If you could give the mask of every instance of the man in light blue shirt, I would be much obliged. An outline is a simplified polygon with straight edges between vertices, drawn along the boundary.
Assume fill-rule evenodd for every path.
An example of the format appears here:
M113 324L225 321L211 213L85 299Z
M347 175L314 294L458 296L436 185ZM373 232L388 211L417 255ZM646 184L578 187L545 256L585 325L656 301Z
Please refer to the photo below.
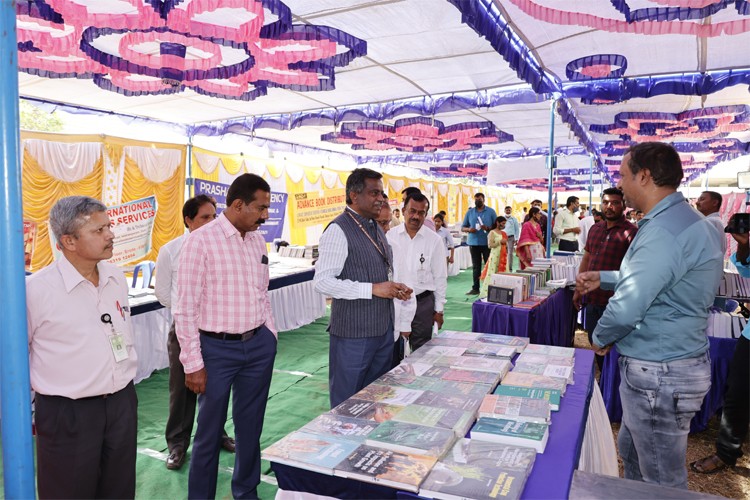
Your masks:
M577 279L578 292L587 293L597 288L614 289L614 293L592 336L597 354L604 355L615 343L620 354L620 396L623 408L622 426L618 435L618 448L623 461L626 478L687 489L687 473L685 463L687 440L691 419L699 409L710 386L711 371L706 333L707 319L721 277L722 252L717 238L706 238L706 234L714 230L702 215L693 210L677 190L684 176L679 156L672 146L663 143L649 142L633 146L623 158L618 186L623 192L626 205L646 213L618 271L598 271L580 273Z
M513 259L515 255L515 245L520 236L520 225L517 219L512 214L512 207L506 206L504 210L505 212L506 223L505 230L507 237L507 251L508 255L507 262L509 271L513 271Z
M485 197L483 193L476 193L474 197L475 207L470 208L465 215L462 225L462 232L468 233L467 243L469 247L472 260L473 272L473 287L466 295L479 295L479 280L484 264L489 259L490 251L488 244L488 234L497 217L496 212L492 208L485 206Z
M742 446L748 434L748 426L750 422L750 403L748 395L750 394L750 323L748 323L737 342L729 368L724 398L724 402L719 430L716 442L716 453L691 464L691 469L695 472L707 474L713 473L736 465L737 460L743 455ZM750 249L748 233L736 234L732 233L733 238L737 241L737 251L731 258L741 276L750 278Z

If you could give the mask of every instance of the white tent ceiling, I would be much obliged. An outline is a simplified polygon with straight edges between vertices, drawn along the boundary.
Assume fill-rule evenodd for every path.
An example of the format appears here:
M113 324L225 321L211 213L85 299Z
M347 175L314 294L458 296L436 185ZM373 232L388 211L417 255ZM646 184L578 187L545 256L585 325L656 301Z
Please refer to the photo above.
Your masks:
M331 27L367 43L366 53L333 70L334 90L316 91L269 86L266 94L249 101L201 95L188 87L171 95L125 95L100 88L89 78L50 78L19 72L20 94L26 98L192 126L199 125L197 133L229 131L246 135L248 141L264 139L351 155L363 163L368 156L389 164L405 164L421 168L471 162L488 164L488 183L508 184L533 178L518 165L543 165L550 141L550 98L557 98L553 139L559 156L557 177L571 188L587 181L591 155L604 176L612 174L605 162L618 160L605 145L628 138L601 131L601 126L613 124L620 113L672 113L750 104L748 89L750 66L744 47L750 42L750 16L731 2L703 2L708 10L685 10L683 0L573 0L563 3L551 0L285 0L293 24ZM321 135L337 131L342 123L368 120L391 126L397 120L419 116L448 125L489 120L496 129L512 135L514 139L467 152L424 154L395 151L352 150L350 146L321 141ZM60 18L36 21L46 4L61 13L66 26L89 25L69 12L85 9L120 13L111 23L121 23L129 14L151 12L154 0L34 0L34 12L19 12L19 23L47 30L61 29ZM750 135L744 114L736 110L730 133L712 129L714 115L694 125L706 134L681 136L672 129L664 139L690 145L712 137L737 140L731 153L692 152L691 160L717 163L746 153ZM264 5L267 24L279 17L269 11L276 0L227 1L235 9L208 11L201 20L232 27L253 16L237 6ZM162 12L185 11L218 2L163 0ZM135 48L149 57L158 57L160 40L156 38ZM94 40L100 50L117 53L119 38ZM222 44L223 65L234 64L238 51L236 42L231 49ZM661 132L663 115L644 118ZM733 69L731 84L721 84L727 69ZM189 48L187 59L200 57L200 50ZM114 71L103 65L104 79L112 79ZM454 96L463 96L451 106L439 106ZM348 48L339 40L336 51L339 55ZM615 103L607 105L590 104L592 99ZM533 179L547 178L540 169ZM140 24L132 31L148 31ZM530 99L532 86L539 96ZM19 30L19 42L28 41Z

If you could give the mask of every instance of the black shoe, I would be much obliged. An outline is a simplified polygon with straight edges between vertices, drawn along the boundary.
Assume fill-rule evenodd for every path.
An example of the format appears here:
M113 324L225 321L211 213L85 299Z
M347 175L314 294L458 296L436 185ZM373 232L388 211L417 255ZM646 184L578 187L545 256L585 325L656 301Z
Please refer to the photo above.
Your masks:
M180 448L175 448L177 449L172 450L166 461L166 465L167 469L172 470L179 470L183 465L185 461L186 455L184 451Z
M235 447L236 449L235 441L232 437L227 437L222 439L222 448L227 451L231 453L235 453Z
M479 295L479 290L475 289L471 289L470 291L465 294L467 295Z

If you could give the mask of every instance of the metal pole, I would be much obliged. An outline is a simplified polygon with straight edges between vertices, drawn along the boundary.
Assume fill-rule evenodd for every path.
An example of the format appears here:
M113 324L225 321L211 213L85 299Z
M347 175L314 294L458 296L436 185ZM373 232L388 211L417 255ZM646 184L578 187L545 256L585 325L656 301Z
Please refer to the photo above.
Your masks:
M589 215L593 215L593 181L594 161L594 157L590 155L590 167L589 190Z
M0 61L5 61L5 69L0 72L0 204L0 241L3 249L0 253L0 287L4 292L4 310L3 333L0 337L0 393L4 489L5 499L35 498L35 479L33 455L26 304L21 185L21 171L19 157L20 136L19 131L17 50L15 1L6 0L0 3Z
M552 202L553 200L553 176L555 165L554 144L555 110L557 100L553 99L551 102L550 111L550 130L549 153L547 159L547 165L549 174L548 185L548 210L545 247L546 247L546 254L547 258L551 257L551 225L553 210Z

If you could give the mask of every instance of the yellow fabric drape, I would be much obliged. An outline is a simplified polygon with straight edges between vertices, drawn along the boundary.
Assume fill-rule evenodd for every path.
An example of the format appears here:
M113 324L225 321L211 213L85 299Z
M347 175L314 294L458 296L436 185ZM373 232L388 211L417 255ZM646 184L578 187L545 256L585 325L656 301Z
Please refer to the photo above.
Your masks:
M195 178L207 181L215 182L219 182L220 166L218 165L210 174L206 172L202 169L195 156L193 154L192 170L193 168L192 175Z
M173 176L162 183L154 183L145 178L136 164L130 157L126 156L123 183L122 202L125 203L153 195L155 195L157 202L157 212L152 233L152 249L142 260L155 260L161 246L184 233L184 224L182 218L182 209L184 198L185 177L184 172L184 151L181 166L177 168Z
M89 196L101 200L104 170L101 155L91 174L76 182L70 183L58 180L46 173L40 166L34 157L24 150L22 162L22 199L24 218L37 223L37 232L35 248L31 266L31 270L38 270L53 262L53 256L47 223L52 206L61 198L74 195Z
M286 190L288 194L287 209L287 216L289 221L290 237L290 244L295 245L307 245L307 227L299 227L292 221L293 212L291 209L292 204L295 203L294 197L294 193L302 193L306 191L305 186L305 180L304 176L295 184L288 175L285 176L286 186Z

